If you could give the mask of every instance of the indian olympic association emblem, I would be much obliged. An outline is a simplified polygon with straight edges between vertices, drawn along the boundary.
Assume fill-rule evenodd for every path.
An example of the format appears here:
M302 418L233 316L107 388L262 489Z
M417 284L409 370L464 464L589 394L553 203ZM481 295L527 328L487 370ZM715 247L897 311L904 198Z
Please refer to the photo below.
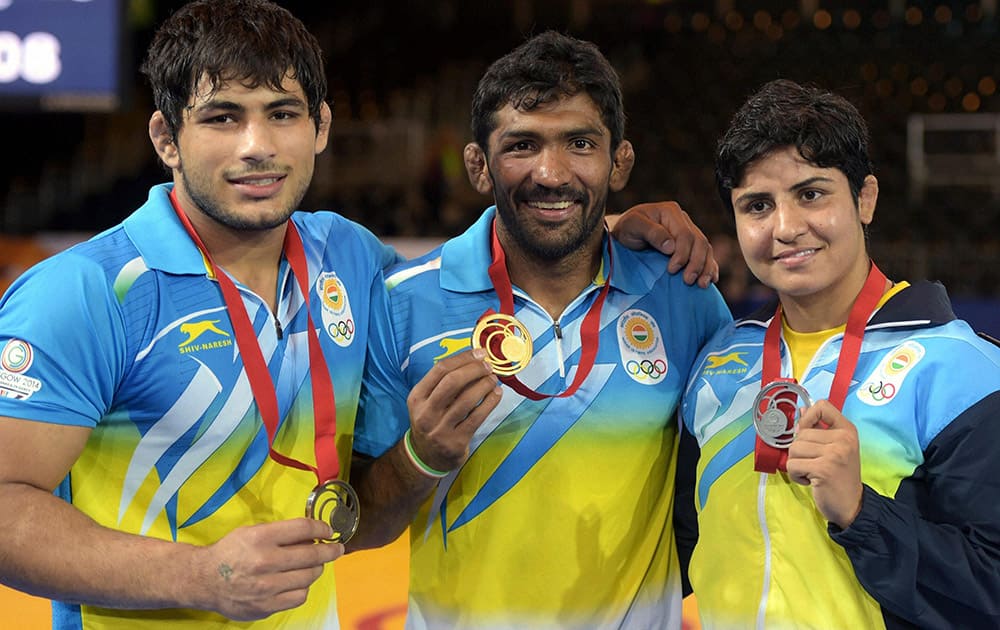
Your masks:
M341 347L346 347L351 344L355 336L355 324L346 287L334 272L322 272L317 280L315 287L317 295L321 301L323 329L330 338Z
M859 400L869 405L880 406L890 403L896 395L907 375L920 361L924 356L926 351L922 345L912 340L907 340L902 344L890 350L875 368L868 378L858 386L856 394Z
M658 324L647 312L637 309L632 309L623 313L618 320L618 339L622 365L630 378L643 385L653 385L663 381L668 371L668 363L662 336Z

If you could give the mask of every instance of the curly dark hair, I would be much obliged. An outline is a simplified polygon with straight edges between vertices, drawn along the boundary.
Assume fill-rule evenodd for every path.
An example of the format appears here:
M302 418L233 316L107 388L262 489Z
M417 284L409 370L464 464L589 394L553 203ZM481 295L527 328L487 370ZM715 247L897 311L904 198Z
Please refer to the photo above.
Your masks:
M780 79L769 82L748 98L736 113L717 147L715 165L716 182L721 199L730 212L734 210L731 198L731 191L740 184L748 166L775 150L785 147L795 147L804 159L821 168L837 168L845 174L856 206L866 177L874 172L868 150L869 131L866 123L856 107L843 97L813 86L804 86L789 80Z
M182 114L199 82L206 76L215 91L229 81L238 81L251 88L263 85L282 92L282 81L287 77L295 79L305 91L310 115L318 126L321 108L327 93L327 83L321 49L316 39L299 20L286 9L266 0L196 0L183 6L165 20L155 33L141 70L151 85L156 108L161 111L172 133L176 134L183 121Z
M546 31L531 38L512 51L491 64L479 82L472 101L471 125L473 137L483 150L487 152L489 136L496 126L495 114L508 104L521 111L530 111L543 104L583 92L590 96L600 111L602 120L611 133L611 151L615 150L624 137L625 115L619 76L608 60L593 43L577 39L554 31Z

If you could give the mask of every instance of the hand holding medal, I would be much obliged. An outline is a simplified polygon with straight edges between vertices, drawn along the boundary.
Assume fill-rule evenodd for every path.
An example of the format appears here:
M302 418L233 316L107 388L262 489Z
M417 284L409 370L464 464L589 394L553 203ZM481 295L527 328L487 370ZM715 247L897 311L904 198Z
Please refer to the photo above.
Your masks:
M863 491L860 460L860 442L856 426L849 420L828 400L820 400L803 413L799 423L797 437L787 453L786 469L790 480L805 486L811 486L813 499L819 512L829 521L842 528L848 527L854 520L861 509Z
M491 364L486 359L486 350L479 348L466 352L459 352L441 359L413 386L407 400L411 426L400 441L400 450L420 475L435 481L447 476L468 458L470 443L475 433L500 401L502 396Z

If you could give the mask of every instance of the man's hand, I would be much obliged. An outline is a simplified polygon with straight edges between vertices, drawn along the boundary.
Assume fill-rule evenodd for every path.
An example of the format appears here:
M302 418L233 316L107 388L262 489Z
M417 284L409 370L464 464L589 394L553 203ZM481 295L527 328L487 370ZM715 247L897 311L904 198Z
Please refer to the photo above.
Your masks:
M827 520L844 529L854 521L861 509L863 490L861 479L859 438L856 427L827 400L820 400L804 412L800 418L798 432L788 452L787 471L792 480L803 485L810 485L817 507Z
M719 266L713 255L712 247L707 238L686 213L675 201L637 204L615 219L613 215L609 216L612 233L622 244L631 249L643 249L650 246L672 257L667 269L672 274L684 268L684 281L688 284L698 283L703 288L719 279Z
M216 611L230 619L239 621L261 619L279 611L294 608L305 603L309 587L322 575L325 565L344 554L343 544L316 542L331 536L330 525L307 517L238 528L204 550L207 555L204 578L207 586L206 593L211 599L205 607Z
M490 367L484 360L485 354L480 348L451 356L437 363L411 391L407 399L411 423L412 444L417 457L428 466L439 471L449 471L455 469L465 461L473 434L501 400L501 389Z

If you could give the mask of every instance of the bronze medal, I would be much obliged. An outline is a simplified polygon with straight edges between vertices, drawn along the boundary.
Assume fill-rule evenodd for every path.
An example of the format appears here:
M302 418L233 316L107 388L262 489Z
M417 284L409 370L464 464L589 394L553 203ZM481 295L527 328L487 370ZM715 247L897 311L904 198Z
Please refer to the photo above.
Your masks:
M328 542L347 543L356 532L359 524L360 517L359 500L355 491L348 483L334 478L322 484L313 489L306 502L306 516L329 523L333 531L332 537L324 540Z

